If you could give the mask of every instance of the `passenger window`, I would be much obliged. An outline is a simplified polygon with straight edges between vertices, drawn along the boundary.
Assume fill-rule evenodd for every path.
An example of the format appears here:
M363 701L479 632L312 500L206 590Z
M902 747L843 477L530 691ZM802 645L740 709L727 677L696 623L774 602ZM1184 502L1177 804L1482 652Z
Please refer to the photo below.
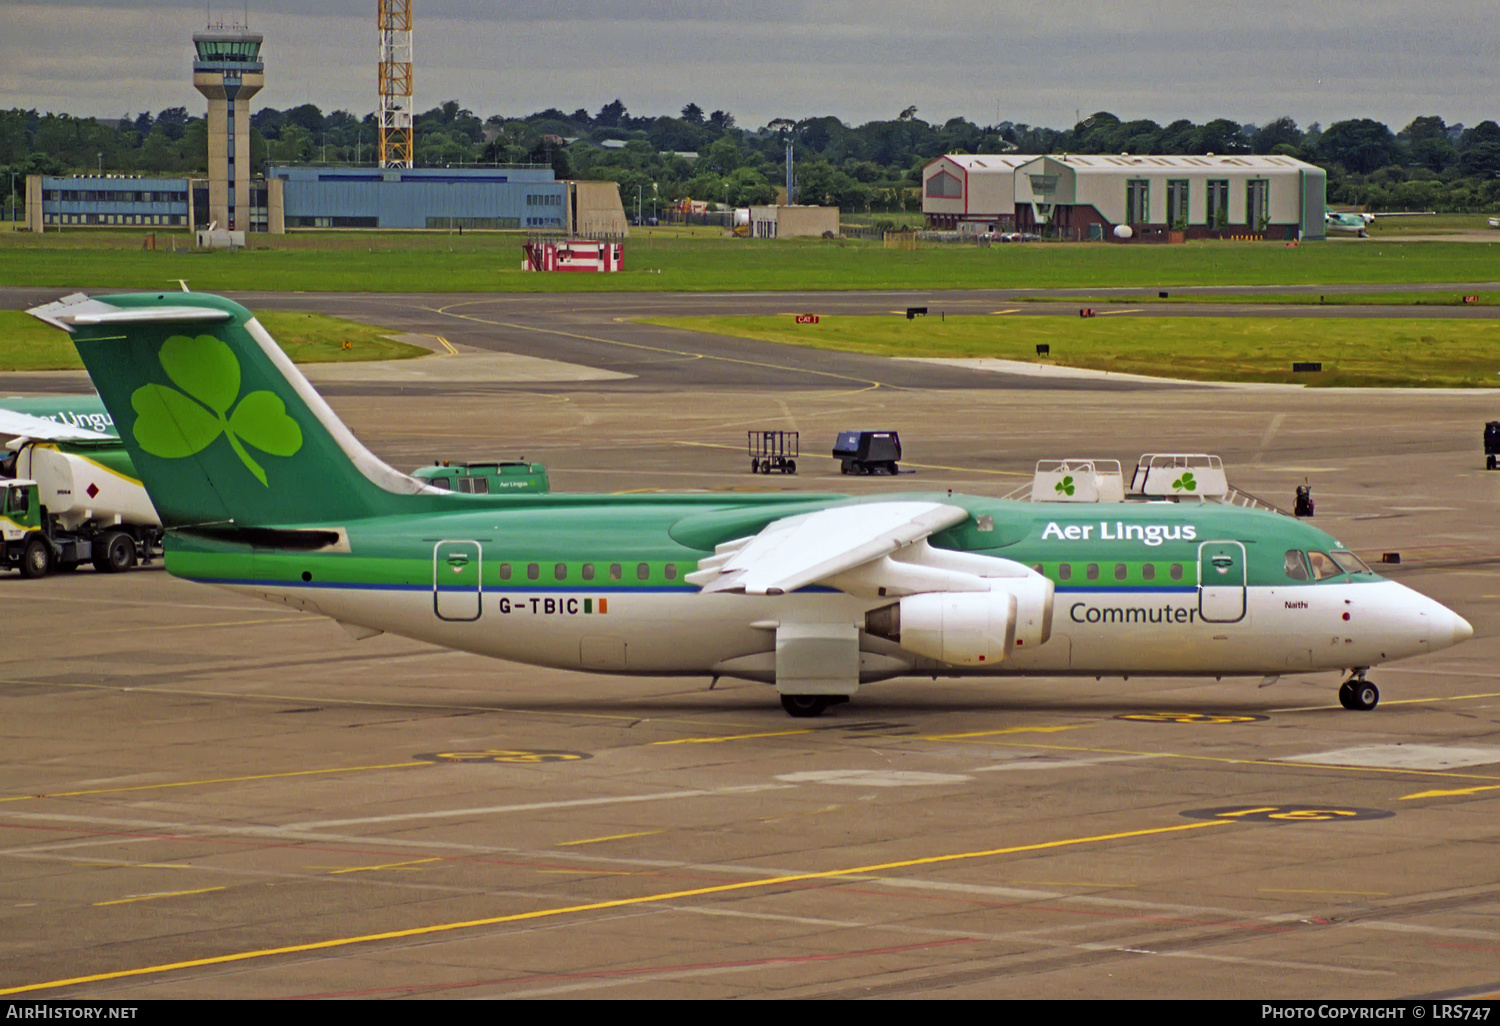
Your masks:
M1173 563L1170 568L1169 575L1171 580L1180 582L1183 578L1183 565L1179 563Z
M1128 575L1128 569L1125 563L1117 563L1114 569L1114 576L1117 581L1125 581Z
M1297 550L1287 550L1284 559L1284 571L1286 576L1293 580L1304 581L1309 579L1309 574L1301 552Z
M1090 563L1086 565L1086 579L1092 581L1098 580L1100 572L1098 563Z
M586 581L592 581L595 576L595 569L594 565L590 563L582 564L581 573L582 579Z
M1031 569L1035 572L1039 574L1044 574L1043 564L1031 564Z
M1142 578L1146 581L1154 581L1156 574L1156 570L1154 564L1148 563L1142 565Z
M648 564L643 562L638 564L636 571L637 580L645 581L649 579L650 573L650 569Z
M1071 580L1072 572L1071 563L1061 563L1058 567L1058 580L1063 581Z
M510 580L512 575L512 566L508 563L501 563L499 570L499 578L502 580Z
M667 563L664 568L664 573L667 580L672 581L677 579L677 566L673 563Z
M1340 575L1342 571L1327 554L1317 551L1309 551L1307 555L1311 564L1314 579L1318 581Z
M554 572L555 579L559 581L567 580L567 567L565 563L559 563L555 565Z
M609 571L609 579L615 581L621 580L623 575L621 564L611 564Z
M539 579L539 565L534 563L528 565L527 570L527 578L532 581L535 581Z

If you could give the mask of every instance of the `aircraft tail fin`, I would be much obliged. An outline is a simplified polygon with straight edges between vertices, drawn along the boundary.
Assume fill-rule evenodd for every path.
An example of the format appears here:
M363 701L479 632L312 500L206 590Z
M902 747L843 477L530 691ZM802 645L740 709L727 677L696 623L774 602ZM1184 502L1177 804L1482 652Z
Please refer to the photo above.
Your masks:
M424 484L386 465L361 445L250 312L235 302L209 294L176 292L88 297L79 293L28 312L69 332L166 527L241 527L334 522L402 511L406 498L429 490Z

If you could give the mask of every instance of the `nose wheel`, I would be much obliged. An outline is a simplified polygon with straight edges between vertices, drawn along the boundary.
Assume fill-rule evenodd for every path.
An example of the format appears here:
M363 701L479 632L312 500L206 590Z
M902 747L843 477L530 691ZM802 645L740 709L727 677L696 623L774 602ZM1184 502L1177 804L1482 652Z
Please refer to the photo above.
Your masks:
M810 718L820 716L833 702L833 696L823 695L812 695L782 694L780 698L784 711L793 717L802 718Z
M1344 709L1366 711L1374 709L1378 703L1380 695L1377 686L1361 677L1355 677L1345 682L1339 689L1339 700Z

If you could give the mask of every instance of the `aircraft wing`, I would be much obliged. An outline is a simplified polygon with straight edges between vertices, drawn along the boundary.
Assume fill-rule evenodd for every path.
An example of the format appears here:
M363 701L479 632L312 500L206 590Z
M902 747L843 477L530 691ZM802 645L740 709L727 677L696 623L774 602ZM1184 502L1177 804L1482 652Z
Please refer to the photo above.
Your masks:
M774 595L792 591L879 560L969 518L968 510L936 502L888 501L842 505L774 521L756 535L719 545L715 555L700 562L700 569L685 578L703 587L704 591L742 591L748 594Z
M41 417L0 408L0 435L31 438L40 441L114 441L116 436L57 422Z

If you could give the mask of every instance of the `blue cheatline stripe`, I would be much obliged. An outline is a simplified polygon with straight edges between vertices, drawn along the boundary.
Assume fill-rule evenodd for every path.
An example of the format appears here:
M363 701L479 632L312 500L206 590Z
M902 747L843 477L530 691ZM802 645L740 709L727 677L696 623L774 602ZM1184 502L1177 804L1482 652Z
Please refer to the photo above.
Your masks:
M304 581L299 580L198 577L188 576L184 579L206 584L317 589L433 592L433 583L408 584ZM565 585L540 585L532 587L509 586L476 588L472 586L443 585L438 590L445 592L459 592L482 591L486 594L553 592L580 594L587 593L602 593L607 596L653 592L664 593L678 592L695 593L699 590L693 585L662 586L572 587Z

